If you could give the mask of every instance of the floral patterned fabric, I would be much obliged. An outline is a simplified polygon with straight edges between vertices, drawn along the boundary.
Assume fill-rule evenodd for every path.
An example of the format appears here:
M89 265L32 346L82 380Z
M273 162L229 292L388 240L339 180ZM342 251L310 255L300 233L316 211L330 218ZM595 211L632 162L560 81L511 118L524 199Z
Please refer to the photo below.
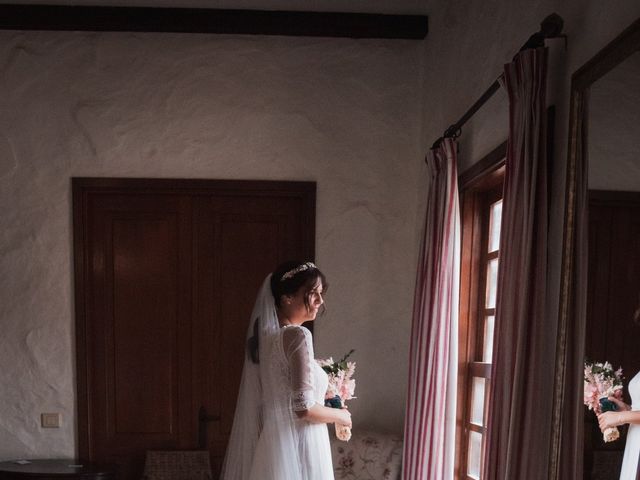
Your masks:
M331 435L331 445L335 479L358 480L399 480L401 471L402 447L402 439L400 435L386 434L370 432L360 432L356 429L351 440L347 442L336 440L335 435Z

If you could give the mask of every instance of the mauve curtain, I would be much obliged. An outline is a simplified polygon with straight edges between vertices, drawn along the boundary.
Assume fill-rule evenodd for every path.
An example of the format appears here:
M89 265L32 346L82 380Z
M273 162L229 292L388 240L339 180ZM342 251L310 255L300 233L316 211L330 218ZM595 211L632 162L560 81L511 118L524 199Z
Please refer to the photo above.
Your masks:
M484 471L486 480L539 480L548 478L554 371L555 338L548 338L551 325L545 317L547 261L548 198L546 164L546 110L545 99L547 50L540 48L523 51L518 54L512 63L505 65L503 80L509 99L509 124L503 204L498 292L488 425Z
M444 139L440 147L428 153L427 162L431 177L428 193L424 234L421 248L417 275L411 336L408 395L405 422L402 480L447 480L453 478L455 433L457 358L457 315L459 278L460 220L458 196L456 158L456 143L450 139Z

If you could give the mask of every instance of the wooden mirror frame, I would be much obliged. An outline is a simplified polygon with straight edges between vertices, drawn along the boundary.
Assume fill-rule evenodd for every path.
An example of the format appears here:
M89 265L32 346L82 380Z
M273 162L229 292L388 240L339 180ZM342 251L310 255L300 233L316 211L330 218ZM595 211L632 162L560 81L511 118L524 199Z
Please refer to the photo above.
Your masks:
M566 183L565 211L558 332L558 345L556 359L556 373L554 389L553 433L551 449L550 479L569 478L568 466L580 462L572 473L582 472L583 458L583 431L582 384L586 326L587 234L588 171L587 144L589 90L594 83L640 49L640 19L636 19L633 23L572 75Z

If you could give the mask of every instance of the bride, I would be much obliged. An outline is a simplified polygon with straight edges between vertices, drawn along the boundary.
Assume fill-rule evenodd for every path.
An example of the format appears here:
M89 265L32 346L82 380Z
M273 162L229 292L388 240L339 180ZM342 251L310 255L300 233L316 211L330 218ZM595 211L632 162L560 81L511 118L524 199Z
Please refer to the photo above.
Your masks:
M640 372L633 377L629 383L628 389L632 400L632 406L628 405L614 396L608 399L617 405L617 411L610 411L602 413L598 415L599 428L603 431L608 428L615 427L625 424L629 424L621 473L619 479L622 480L636 480L638 473L638 469L640 458ZM640 324L640 306L634 314L634 319L637 324Z
M314 319L323 306L323 294L326 289L326 278L312 262L285 262L266 278L257 297L250 323L244 367L231 435L220 480L334 480L327 423L336 423L351 427L351 415L346 409L335 409L323 406L329 379L314 359L311 333L301 324Z

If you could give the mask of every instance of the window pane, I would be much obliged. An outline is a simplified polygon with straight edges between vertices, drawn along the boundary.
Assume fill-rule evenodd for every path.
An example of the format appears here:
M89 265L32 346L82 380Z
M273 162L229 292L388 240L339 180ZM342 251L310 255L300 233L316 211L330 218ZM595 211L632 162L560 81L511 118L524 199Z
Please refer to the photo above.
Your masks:
M487 268L487 277L486 300L486 308L495 308L496 299L497 283L498 263L498 259L496 258L489 261Z
M483 350L483 362L490 363L492 362L493 340L495 317L493 316L487 316L485 319L484 331Z
M502 200L501 200L491 205L490 211L490 218L489 241L489 252L495 251L499 249L500 232L501 224Z
M481 460L482 434L474 431L470 431L468 450L467 475L478 480L480 478Z
M470 422L480 426L483 426L485 389L485 379L480 377L473 377L472 386L471 415Z

